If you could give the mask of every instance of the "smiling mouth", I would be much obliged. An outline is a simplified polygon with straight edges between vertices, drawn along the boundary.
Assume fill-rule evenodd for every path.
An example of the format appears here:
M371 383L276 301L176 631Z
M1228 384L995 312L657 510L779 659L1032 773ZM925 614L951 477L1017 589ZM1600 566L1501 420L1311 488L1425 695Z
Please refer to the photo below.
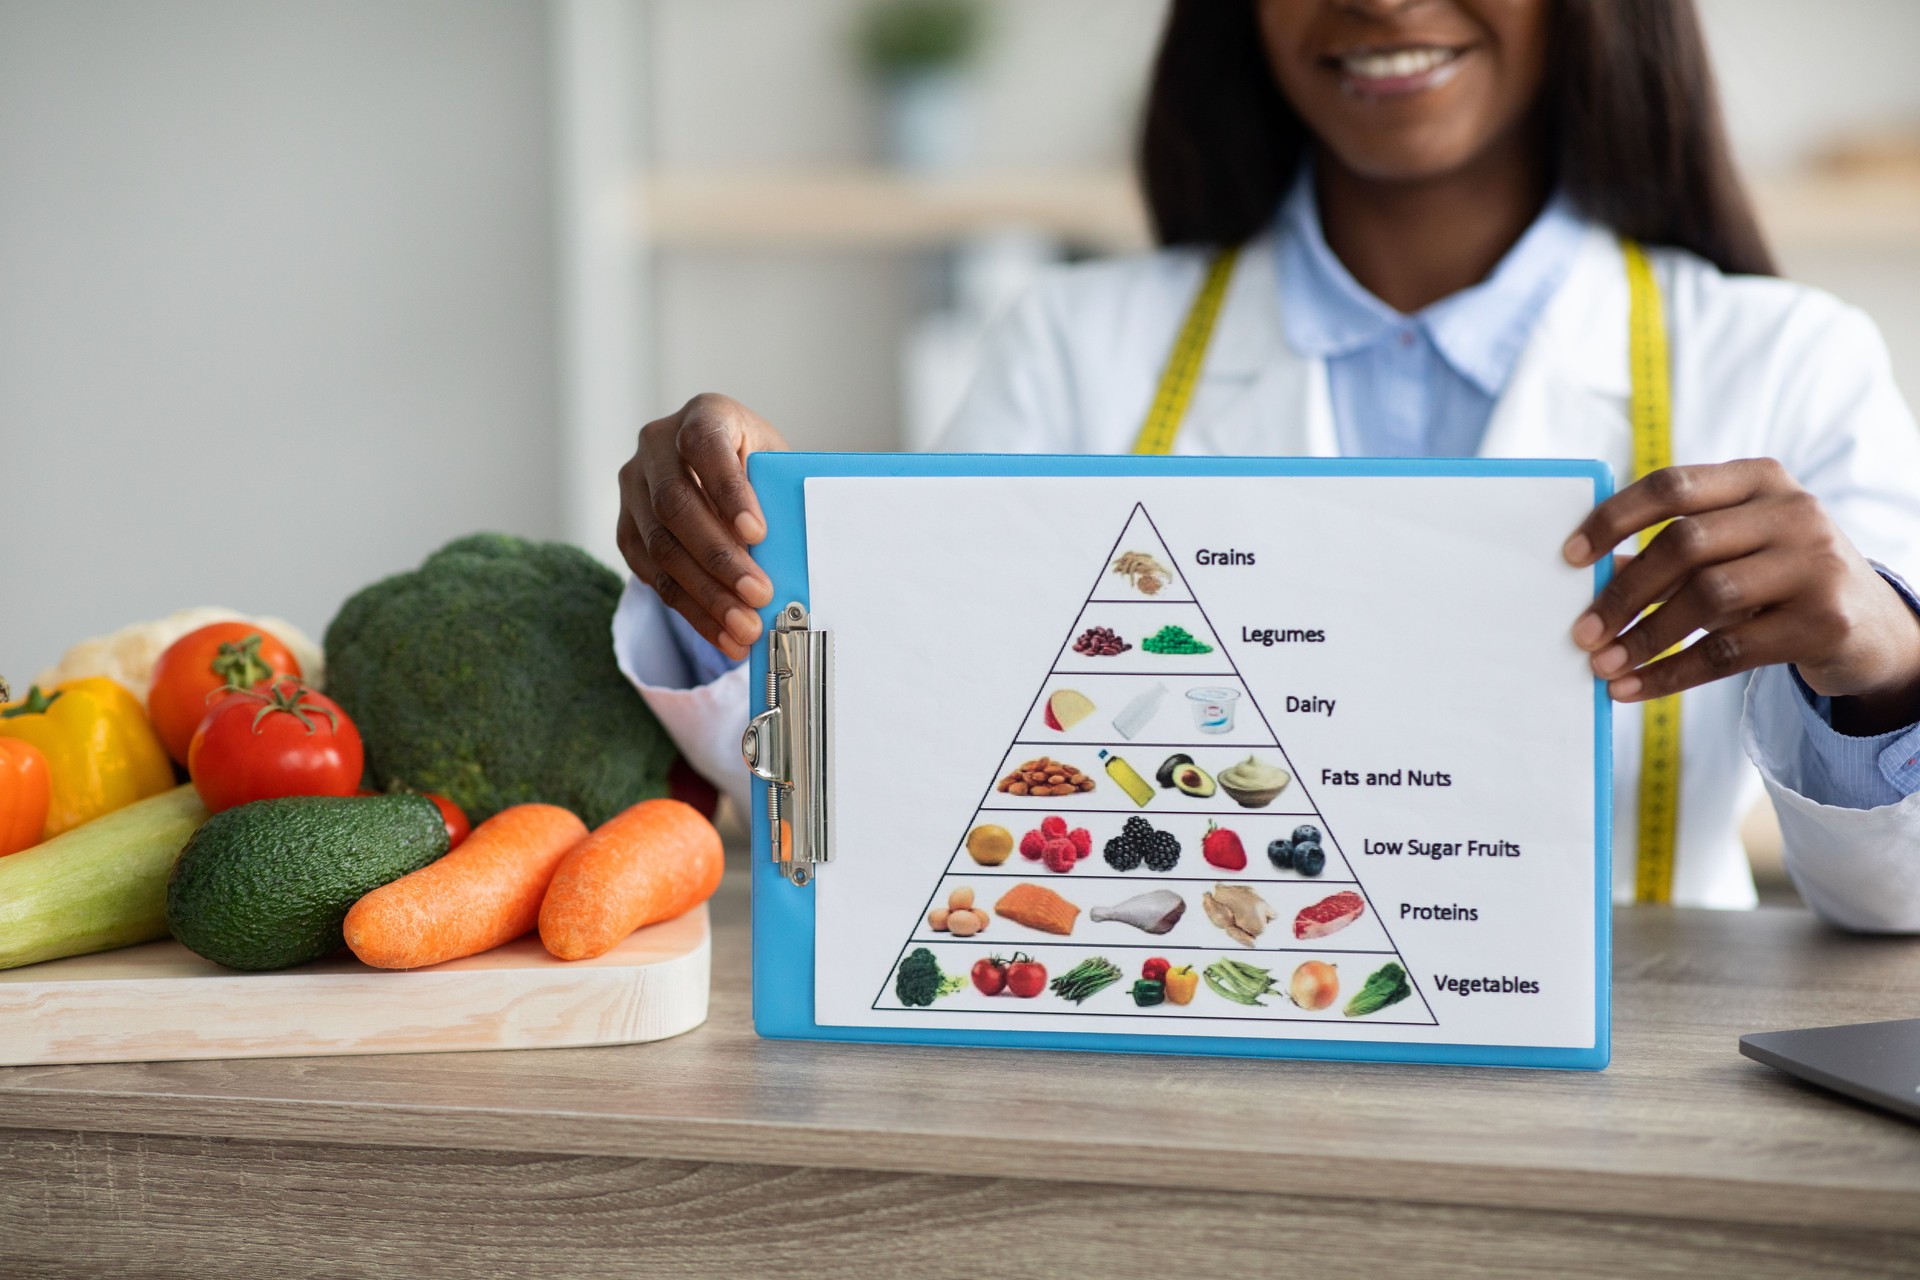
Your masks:
M1437 87L1453 79L1468 48L1425 45L1355 51L1326 60L1340 73L1343 88L1352 93L1377 97L1406 95Z

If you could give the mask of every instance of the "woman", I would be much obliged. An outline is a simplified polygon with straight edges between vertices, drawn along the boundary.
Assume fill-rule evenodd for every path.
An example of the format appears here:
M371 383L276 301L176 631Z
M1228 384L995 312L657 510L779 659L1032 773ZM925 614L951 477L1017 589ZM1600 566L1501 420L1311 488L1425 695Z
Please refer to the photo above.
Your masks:
M1191 404L1157 428L1175 453L1568 456L1604 458L1623 479L1645 471L1571 531L1563 553L1576 566L1651 537L1569 630L1616 701L1616 895L1712 906L1750 906L1755 895L1735 828L1763 778L1783 824L1788 869L1815 911L1854 929L1920 930L1920 606L1896 572L1920 567L1920 441L1871 322L1825 295L1780 281L1733 169L1694 12L1684 0L1175 0L1154 74L1141 155L1145 188L1163 249L1136 259L1062 269L1006 320L945 443L953 451L1112 453L1153 446L1141 426L1182 325L1213 326ZM736 402L706 395L647 427L624 471L620 545L636 576L615 625L624 667L697 765L744 794L734 748L747 706L743 656L771 587L746 554L765 527L741 466L748 452L785 447L774 428ZM1653 800L1678 767L1678 819ZM1635 440L1649 456L1670 447L1672 465L1635 467ZM1677 739L1667 697L1686 690ZM1642 752L1652 764L1642 810Z

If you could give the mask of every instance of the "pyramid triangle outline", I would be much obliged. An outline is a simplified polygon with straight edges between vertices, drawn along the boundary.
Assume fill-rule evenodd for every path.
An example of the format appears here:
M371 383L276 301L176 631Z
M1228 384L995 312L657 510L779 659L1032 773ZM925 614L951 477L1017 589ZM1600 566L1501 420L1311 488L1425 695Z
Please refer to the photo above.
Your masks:
M1026 943L1027 947L1072 947L1083 951L1194 950L1218 950L1221 955L1280 956L1295 953L1389 956L1401 966L1413 993L1426 1017L1422 1020L1366 1017L1355 1021L1355 1025L1440 1025L1415 975L1338 840L1278 738L1252 690L1229 653L1154 521L1142 501L1136 501L1101 566L1098 577L1082 603L1070 630L1018 727L966 828L936 879L932 890L892 965L887 969L882 985L870 1008L900 1011L904 1006L882 1004L889 997L898 967L913 947L930 943L984 946L983 957L1007 948L1004 932L990 940L983 933L964 938L943 934L934 939L921 936L945 882L956 873L965 850L966 835L979 825L984 815L1013 811L1031 813L1036 824L1051 809L1061 813L1086 812L1144 814L1146 806L1136 805L1132 810L1077 808L1061 805L1031 807L1016 805L995 806L998 785L1021 747L1036 741L1021 736L1032 721L1056 676L1085 677L1090 671L1061 672L1060 665L1073 652L1071 646L1091 606L1145 602L1188 607L1197 612L1220 660L1229 672L1170 672L1165 674L1234 680L1243 692L1249 707L1258 718L1265 740L1240 739L1231 744L1234 748L1268 746L1279 753L1290 778L1289 787L1296 789L1305 809L1258 815L1230 801L1216 808L1182 810L1180 816L1199 817L1231 816L1245 820L1257 817L1315 818L1325 845L1332 846L1325 872L1334 871L1336 858L1348 877L1343 880L1317 876L1309 880L1262 880L1261 876L1243 877L1206 863L1208 873L1195 875L1152 874L1145 880L1132 873L1096 870L1078 878L1077 883L1112 882L1132 886L1138 893L1140 885L1192 884L1231 877L1237 882L1245 878L1261 884L1349 885L1363 899L1366 914L1376 924L1387 945L1383 948L1360 948L1326 944L1322 938L1317 946L1273 946L1235 947L1227 940L1216 948L1200 948L1151 940L1143 943L1075 943L1066 938ZM1168 583L1177 582L1184 597L1102 597L1100 593L1124 544L1137 540L1129 536L1137 522L1143 522L1172 576ZM1049 872L1034 864L1033 871L1017 864L1023 861L1017 852L1003 865L1016 866L1012 872L976 865L963 873L971 877L1048 885L1069 877ZM946 1012L1032 1013L1056 1016L1153 1017L1152 1008L1093 1011L1049 1006L1039 1009L1014 1007L1037 1003L1019 999L1008 1007L976 1010L950 1009ZM1256 1013L1251 1009L1244 1015L1233 1015L1223 1020L1238 1022L1292 1022L1330 1024L1326 1017L1295 1017ZM1059 746L1150 746L1155 744L1103 739L1097 744L1055 739ZM1282 989L1269 991L1267 1000L1283 1009L1294 1007ZM1248 854L1251 867L1263 851L1257 849ZM1115 674L1140 678L1142 673L1129 671ZM1269 926L1283 924L1277 914ZM1181 1022L1200 1020L1182 1016ZM1222 795L1217 785L1213 797ZM1057 801L1071 797L1047 797ZM1198 639L1199 632L1188 631Z

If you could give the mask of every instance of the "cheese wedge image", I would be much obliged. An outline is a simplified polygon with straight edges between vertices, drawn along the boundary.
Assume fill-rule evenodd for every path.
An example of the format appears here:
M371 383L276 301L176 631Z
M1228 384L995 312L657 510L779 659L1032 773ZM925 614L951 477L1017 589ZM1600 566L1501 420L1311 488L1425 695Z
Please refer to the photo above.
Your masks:
M1094 713L1095 705L1089 698L1075 690L1062 688L1054 692L1046 703L1045 722L1049 728L1059 731L1070 729Z

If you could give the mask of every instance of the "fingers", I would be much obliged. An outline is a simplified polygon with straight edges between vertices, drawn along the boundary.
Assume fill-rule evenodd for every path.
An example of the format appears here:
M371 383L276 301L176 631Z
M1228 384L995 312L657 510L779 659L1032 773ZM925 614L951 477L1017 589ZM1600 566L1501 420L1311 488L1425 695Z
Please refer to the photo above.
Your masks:
M1611 681L1608 694L1620 702L1641 702L1694 688L1747 670L1788 661L1801 624L1786 610L1771 610L1730 627L1710 633L1686 649Z
M740 658L763 630L756 609L772 601L773 586L746 549L766 536L765 517L745 473L745 459L752 451L785 447L777 432L750 410L720 395L696 396L677 413L644 426L635 455L620 471L622 512L616 534L622 554L635 575L652 586L668 606L683 614L698 632L730 656Z
M1706 568L1690 578L1672 597L1591 658L1595 675L1611 680L1655 659L1696 631L1725 629L1744 621L1759 611L1793 600L1801 577L1788 557L1775 554L1758 554Z
M651 514L679 543L680 555L654 553L655 560L693 591L697 584L680 577L680 566L692 566L722 585L736 601L756 607L771 600L772 588L764 573L751 560L744 545L716 513L704 486L686 461L684 447L687 437L726 431L725 423L707 419L693 425L671 417L649 425L641 435L641 454L645 462L646 495ZM746 483L737 458L728 456L722 465L738 473L741 487ZM648 535L647 518L635 517L644 537Z
M1643 552L1623 565L1616 560L1616 571L1575 624L1572 637L1580 647L1596 652L1609 644L1651 605L1671 597L1706 567L1748 556L1768 545L1775 532L1764 505L1752 504L1674 521L1661 530Z
M688 547L688 536L703 539L710 548L714 534L708 529L692 536L683 531L702 527L692 508L704 506L704 500L688 477L654 481L649 487L652 510L641 512L634 521L645 555L655 570L651 583L665 600L700 627L703 615L728 633L740 645L752 644L762 629L757 615L732 589L714 577ZM718 525L709 509L704 513L707 527ZM705 563L714 563L713 551L706 552Z
M725 627L726 611L716 615L704 599L689 592L673 574L663 569L648 550L648 539L639 530L629 512L623 510L617 529L617 542L623 557L637 578L653 587L666 606L682 614L701 635L732 659L741 660L747 656L747 643L739 639ZM709 580L706 599L724 599L725 593ZM652 527L661 530L665 528L656 523Z
M1761 494L1793 491L1797 486L1780 463L1770 458L1758 458L1711 465L1666 467L1648 474L1597 506L1565 544L1562 553L1570 564L1588 566L1636 533L1670 519L1701 514L1745 502Z
M745 406L719 396L699 396L683 410L678 442L682 459L699 480L718 517L743 544L754 545L764 538L766 531L764 515L745 474L745 460L757 440L775 436L771 427Z

